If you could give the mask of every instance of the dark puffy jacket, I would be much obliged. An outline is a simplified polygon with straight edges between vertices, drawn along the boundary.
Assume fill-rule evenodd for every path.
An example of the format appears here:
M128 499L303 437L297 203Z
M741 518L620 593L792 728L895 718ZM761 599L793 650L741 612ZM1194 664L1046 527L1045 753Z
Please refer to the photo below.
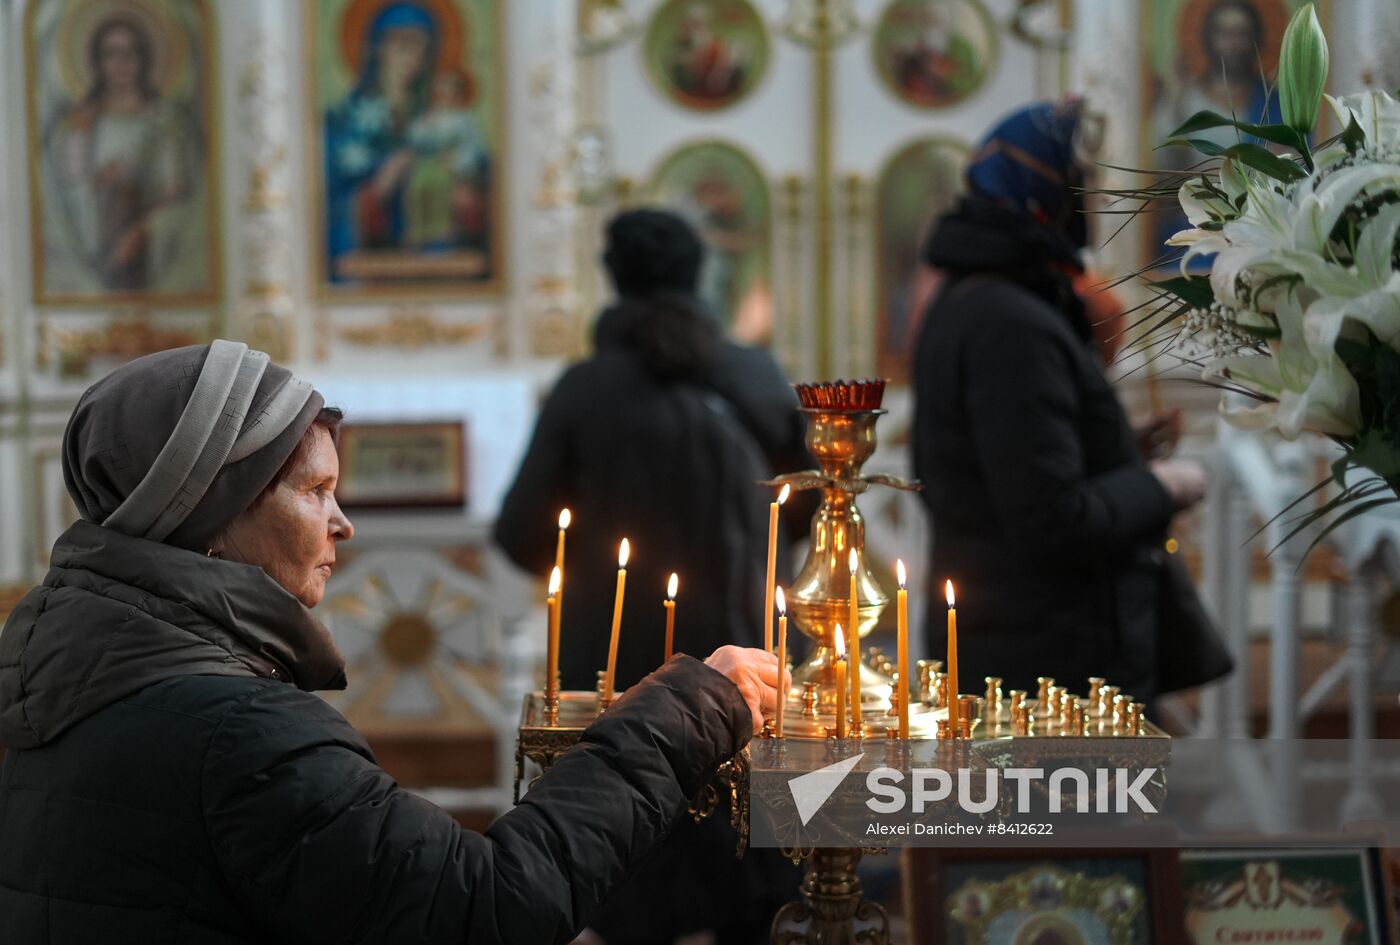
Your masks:
M562 631L570 641L559 657L564 689L592 688L606 660L613 607L619 539L629 537L632 549L617 669L618 686L628 686L659 664L664 652L662 601L669 573L678 572L681 584L676 624L676 650L704 654L725 643L761 646L769 491L757 484L777 472L810 467L796 398L770 355L723 341L704 380L674 381L655 377L637 354L610 339L611 311L599 319L597 355L566 370L543 404L530 445L498 516L494 535L516 564L544 578L554 560L558 509L570 506L574 521L568 533Z
M0 743L9 749L0 768L0 942L10 945L320 942L567 942L632 866L657 845L717 764L739 750L747 739L751 717L736 688L719 673L681 656L625 694L514 808L481 835L462 830L445 812L397 787L344 717L305 689L337 679L339 659L323 627L260 571L79 523L57 542L50 575L18 605L0 636Z
M1090 675L1103 677L1145 700L1154 690L1159 568L1155 557L1175 509L1166 492L1139 457L1132 430L1092 346L1090 327L1064 269L1033 239L1037 226L1026 218L970 200L942 220L930 240L930 259L950 274L926 315L915 359L914 463L934 525L931 595L941 598L945 578L956 584L962 680L1001 675L1007 687L1034 690L1041 674L1081 692ZM928 637L935 656L946 651L945 613L936 607L929 610Z

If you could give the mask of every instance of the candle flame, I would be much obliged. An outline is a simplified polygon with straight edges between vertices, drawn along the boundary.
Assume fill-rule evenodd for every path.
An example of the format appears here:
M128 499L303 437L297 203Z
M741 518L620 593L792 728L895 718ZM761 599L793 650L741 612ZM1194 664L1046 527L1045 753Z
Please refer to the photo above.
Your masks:
M947 580L945 588L945 593L947 604L950 609L955 607L955 598L953 584L951 580Z
M620 544L618 559L618 563L619 569L624 569L628 562L630 555L630 544L628 538L623 538Z
M558 526L561 530L565 530L571 525L571 511L566 507L559 512L558 522Z
M549 581L548 588L548 594L552 597L558 594L562 585L562 578L560 568L555 566L552 570Z
M897 559L896 568L898 585L900 589L905 589L907 582L907 578L906 569L902 559Z
M675 600L678 589L678 574L673 572L670 576L667 587L667 597L671 600Z
M791 494L791 485L785 482L779 493L776 502L780 505L784 504Z
M849 550L848 560L850 573L854 575L858 569L858 554L855 548L853 547Z
M846 649L844 641L844 633L839 622L834 625L834 646L836 659L846 659Z
M775 586L775 604L780 615L785 615L786 609L785 595L781 586Z

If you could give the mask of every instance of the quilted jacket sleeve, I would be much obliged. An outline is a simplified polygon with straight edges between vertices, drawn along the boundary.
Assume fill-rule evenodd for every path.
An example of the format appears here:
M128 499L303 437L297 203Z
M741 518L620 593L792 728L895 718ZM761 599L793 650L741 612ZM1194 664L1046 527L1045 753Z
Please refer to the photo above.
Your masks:
M374 762L364 742L339 714L314 697L278 683L259 690L231 713L210 743L203 773L204 809L209 836L228 882L244 909L278 942L563 943L582 927L630 867L657 844L718 764L738 751L747 740L751 718L736 686L693 658L679 656L627 692L533 788L519 806L498 819L483 835L466 831L442 810L402 789Z

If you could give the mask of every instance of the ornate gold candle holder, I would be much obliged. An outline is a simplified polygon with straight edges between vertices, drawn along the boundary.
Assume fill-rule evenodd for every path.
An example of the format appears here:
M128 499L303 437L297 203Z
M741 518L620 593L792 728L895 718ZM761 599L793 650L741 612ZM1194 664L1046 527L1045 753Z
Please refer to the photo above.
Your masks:
M796 386L808 426L806 443L820 468L778 477L770 485L788 484L795 490L820 489L823 501L812 519L809 548L804 564L786 592L790 621L816 645L811 656L793 671L793 691L787 696L791 702L807 683L816 683L818 720L807 719L794 711L797 721L789 735L820 738L833 723L836 700L833 631L838 622L845 629L850 620L850 550L858 552L856 635L863 639L874 629L891 598L874 574L865 553L865 525L855 498L873 485L916 490L917 485L884 475L864 476L861 469L877 448L876 423L882 413L883 382L840 382ZM864 728L888 706L891 694L890 665L878 654L861 653L860 700ZM911 731L928 729L933 723L925 706L911 704Z

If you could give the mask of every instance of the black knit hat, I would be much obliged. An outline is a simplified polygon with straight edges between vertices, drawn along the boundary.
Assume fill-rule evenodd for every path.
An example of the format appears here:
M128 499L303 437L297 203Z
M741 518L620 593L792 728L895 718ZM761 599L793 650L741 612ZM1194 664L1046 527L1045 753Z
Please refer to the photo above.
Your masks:
M623 297L647 297L659 292L695 293L705 250L696 232L684 219L671 211L643 208L620 213L611 220L606 230L607 244L603 261L618 294Z

